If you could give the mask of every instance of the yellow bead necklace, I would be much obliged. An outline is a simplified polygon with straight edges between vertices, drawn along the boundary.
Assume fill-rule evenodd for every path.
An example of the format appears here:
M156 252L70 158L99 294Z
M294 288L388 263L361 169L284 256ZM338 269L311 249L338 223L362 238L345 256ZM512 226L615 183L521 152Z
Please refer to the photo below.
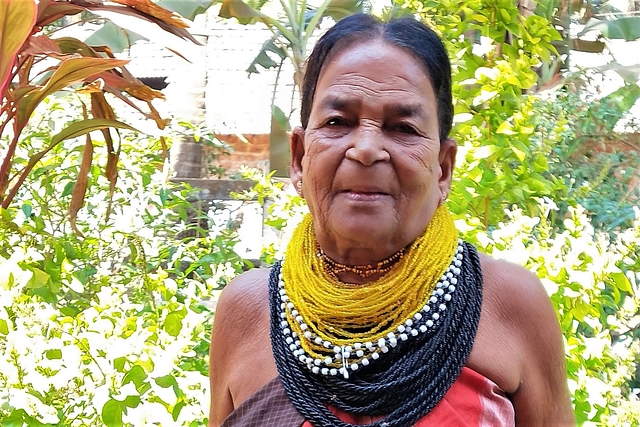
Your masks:
M311 215L307 215L295 231L288 247L282 269L279 287L282 302L281 323L289 345L294 354L314 372L333 375L339 372L345 375L361 366L365 366L396 345L399 339L403 341L433 326L451 298L460 270L462 251L451 216L445 207L439 207L424 233L405 249L403 256L395 262L389 272L373 282L362 285L354 285L341 282L324 268L323 260L318 252Z

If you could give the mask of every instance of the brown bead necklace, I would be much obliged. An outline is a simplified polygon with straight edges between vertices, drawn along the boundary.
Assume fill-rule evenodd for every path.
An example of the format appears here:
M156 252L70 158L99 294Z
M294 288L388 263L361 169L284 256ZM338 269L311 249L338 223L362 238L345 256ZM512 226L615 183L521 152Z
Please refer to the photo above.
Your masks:
M347 272L355 273L364 279L378 274L383 275L389 272L397 262L401 260L404 255L405 248L403 248L389 257L380 261L376 264L362 265L348 265L339 263L330 258L318 245L317 248L317 254L323 263L323 267L328 274L337 279L338 279L340 273Z

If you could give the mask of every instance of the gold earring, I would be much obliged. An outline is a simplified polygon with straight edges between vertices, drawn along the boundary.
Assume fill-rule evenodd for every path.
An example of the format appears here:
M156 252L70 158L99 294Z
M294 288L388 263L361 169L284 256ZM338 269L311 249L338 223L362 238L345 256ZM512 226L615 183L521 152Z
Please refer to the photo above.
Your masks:
M299 194L300 193L302 192L302 182L301 180L296 183L296 188Z

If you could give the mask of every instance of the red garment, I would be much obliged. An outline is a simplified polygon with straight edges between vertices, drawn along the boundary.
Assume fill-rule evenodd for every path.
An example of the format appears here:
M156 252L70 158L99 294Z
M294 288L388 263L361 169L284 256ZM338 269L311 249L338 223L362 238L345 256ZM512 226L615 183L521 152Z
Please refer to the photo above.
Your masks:
M433 410L415 424L415 427L431 427L435 426L458 427L515 427L515 412L512 404L503 391L492 381L471 369L464 367L460 375L442 399ZM334 408L329 408L343 421L354 424L367 424L377 421L369 417L356 417ZM313 427L310 422L305 421L301 427Z

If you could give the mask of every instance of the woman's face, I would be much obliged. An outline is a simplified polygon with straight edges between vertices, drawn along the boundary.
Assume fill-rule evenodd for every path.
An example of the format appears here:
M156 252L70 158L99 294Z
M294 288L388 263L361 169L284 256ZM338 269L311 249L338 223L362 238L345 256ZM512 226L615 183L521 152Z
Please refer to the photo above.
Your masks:
M291 176L294 184L302 180L301 191L313 216L318 241L327 254L345 262L363 262L370 254L372 261L384 258L409 244L424 231L438 205L445 199L450 187L456 149L454 141L439 141L437 101L430 81L423 67L409 52L379 40L349 46L325 64L318 80L307 129L294 129L291 144L292 159Z

